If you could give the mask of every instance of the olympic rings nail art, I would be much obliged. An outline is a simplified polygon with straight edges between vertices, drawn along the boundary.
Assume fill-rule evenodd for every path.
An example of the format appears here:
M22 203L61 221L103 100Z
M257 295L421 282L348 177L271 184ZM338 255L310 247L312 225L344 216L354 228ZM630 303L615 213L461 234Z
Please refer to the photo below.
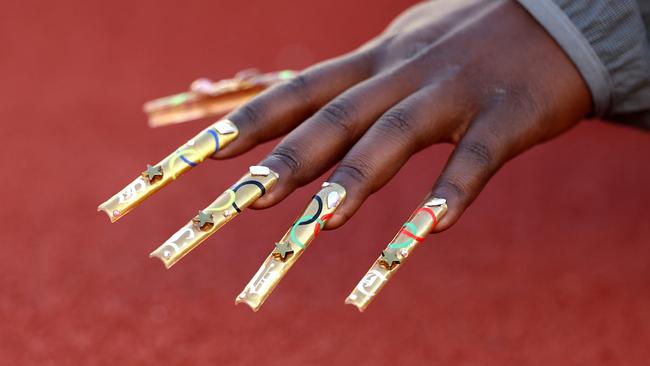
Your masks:
M432 198L416 209L394 238L381 253L365 275L346 299L344 303L354 305L361 311L365 310L377 294L400 267L417 246L434 228L447 211L446 200L441 198Z
M137 178L121 191L99 206L98 210L104 211L109 217L111 222L115 222L140 204L147 198L180 176L229 144L237 138L239 133L237 128L231 121L224 119L215 123L201 132L174 152L166 157L154 166L148 165L146 170Z
M345 188L338 184L325 182L318 193L314 196L305 210L292 225L279 242L275 243L274 249L263 263L258 271L235 300L236 304L243 302L250 306L254 311L258 310L284 276L307 248L344 200L346 193Z
M240 213L247 207L264 195L275 185L279 178L278 174L266 167L260 166L254 166L249 168L249 172L230 188L223 193L207 207L199 212L193 219L173 235L164 243L150 254L150 257L158 257L168 269L193 249Z

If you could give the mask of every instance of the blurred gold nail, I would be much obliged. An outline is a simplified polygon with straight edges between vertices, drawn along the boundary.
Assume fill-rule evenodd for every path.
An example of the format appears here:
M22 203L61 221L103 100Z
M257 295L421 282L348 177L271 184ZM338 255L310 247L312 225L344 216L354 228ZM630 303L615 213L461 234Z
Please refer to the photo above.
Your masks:
M284 276L307 248L339 206L346 196L346 190L339 184L326 182L318 193L314 196L307 207L279 242L275 244L275 248L262 264L259 270L235 300L236 304L243 302L250 306L254 311L258 310Z
M362 279L345 300L345 304L351 304L357 307L359 311L364 311L378 293L404 262L417 246L433 229L447 211L446 200L441 198L431 198L415 211L393 239L387 246Z
M279 175L265 166L252 166L247 174L231 187L219 196L216 200L203 210L169 239L150 254L150 257L158 257L168 269L202 242L236 216L244 209L261 197L278 181Z
M111 222L115 222L141 203L147 198L186 172L236 139L239 133L237 128L230 120L220 120L204 130L192 139L154 166L148 165L146 170L128 186L98 207L98 211L103 210L109 217Z
M243 104L262 91L275 84L295 77L295 71L287 70L262 74L252 68L238 73L234 78L215 81L205 78L201 78L191 83L189 91L153 100L144 104L143 109L148 116L150 128L180 123L207 117L217 117L227 113Z

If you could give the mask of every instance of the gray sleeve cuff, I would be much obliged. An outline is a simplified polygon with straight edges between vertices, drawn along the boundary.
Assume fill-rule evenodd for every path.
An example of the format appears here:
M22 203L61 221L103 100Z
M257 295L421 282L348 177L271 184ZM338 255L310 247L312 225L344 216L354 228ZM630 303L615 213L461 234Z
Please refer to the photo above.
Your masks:
M625 121L626 114L634 118L630 123L643 127L650 128L650 51L645 28L638 5L634 0L517 0L521 5L540 23L562 48L576 66L591 91L595 115L607 118Z

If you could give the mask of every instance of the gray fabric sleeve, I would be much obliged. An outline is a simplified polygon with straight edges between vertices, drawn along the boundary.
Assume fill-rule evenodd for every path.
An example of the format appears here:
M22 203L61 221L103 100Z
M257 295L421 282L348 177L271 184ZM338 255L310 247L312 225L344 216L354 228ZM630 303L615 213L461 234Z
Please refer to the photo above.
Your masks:
M594 114L603 118L650 129L650 46L644 20L648 20L650 0L570 0L517 0L521 5L541 24L563 49L576 66L591 91L594 107Z
M638 2L646 28L647 37L649 42L650 42L650 0L639 0Z

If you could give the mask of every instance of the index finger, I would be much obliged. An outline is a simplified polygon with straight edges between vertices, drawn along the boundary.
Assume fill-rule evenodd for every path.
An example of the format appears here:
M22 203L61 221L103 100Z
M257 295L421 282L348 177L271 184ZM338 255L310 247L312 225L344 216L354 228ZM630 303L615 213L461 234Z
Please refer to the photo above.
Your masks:
M215 154L214 158L228 158L236 156L249 150L258 144L286 134L307 118L322 106L352 86L370 77L373 69L370 60L370 50L358 51L319 63L305 70L286 82L275 86L267 90L228 115L226 118L234 123L239 130L240 136L226 149Z

